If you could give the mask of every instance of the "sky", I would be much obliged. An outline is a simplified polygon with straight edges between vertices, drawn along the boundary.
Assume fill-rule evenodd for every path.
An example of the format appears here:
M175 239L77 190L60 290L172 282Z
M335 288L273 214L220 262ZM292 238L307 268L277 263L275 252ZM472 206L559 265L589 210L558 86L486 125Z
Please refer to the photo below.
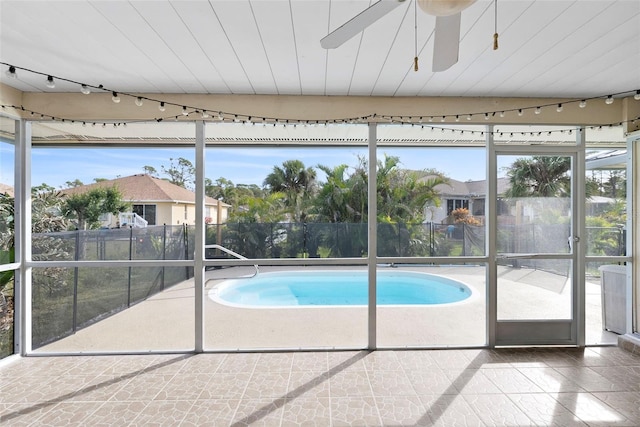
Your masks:
M135 148L45 148L33 147L32 152L32 171L31 182L33 186L45 183L55 188L67 188L66 182L78 179L85 184L93 183L96 178L112 179L143 173L145 166L151 166L158 171L158 175L162 178L162 167L169 168L173 158L175 163L181 157L195 163L193 149ZM266 176L277 166L281 166L285 160L300 159L308 167L314 167L320 164L331 167L343 164L355 167L358 163L358 155L367 156L366 147L286 148L254 147L226 148L208 148L205 155L205 177L214 181L222 176L236 184L255 184L261 187ZM380 160L385 154L399 156L403 168L418 170L434 168L457 180L480 180L485 178L485 149L434 148L426 150L415 148L380 148L377 155ZM13 147L5 143L0 143L0 182L9 183L13 182ZM318 171L319 180L324 180L324 174Z

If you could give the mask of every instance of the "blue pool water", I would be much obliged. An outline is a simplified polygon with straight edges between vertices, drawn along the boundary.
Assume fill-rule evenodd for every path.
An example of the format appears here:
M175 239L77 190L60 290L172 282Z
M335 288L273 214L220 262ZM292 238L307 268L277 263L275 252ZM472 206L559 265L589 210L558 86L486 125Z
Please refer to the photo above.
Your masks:
M366 305L368 301L368 276L366 271L345 271L295 271L259 273L256 277L227 280L212 289L208 295L215 301L227 305L249 307L257 307L325 306L329 305L348 306ZM439 276L423 273L393 270L386 270L377 272L377 305L424 305L445 304L463 301L471 296L471 289L463 283Z

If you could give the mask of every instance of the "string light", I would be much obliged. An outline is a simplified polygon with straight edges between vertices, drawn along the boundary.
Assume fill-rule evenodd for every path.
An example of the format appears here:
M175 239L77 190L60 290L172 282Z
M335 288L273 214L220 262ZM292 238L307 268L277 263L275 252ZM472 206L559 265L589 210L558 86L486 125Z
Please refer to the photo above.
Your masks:
M55 79L57 79L79 85L82 93L87 95L91 92L90 88L112 92L112 99L114 103L120 103L120 97L117 92L106 88L102 85L96 86L92 86L79 82L15 66L0 62L0 64L9 66L5 73L10 78L17 78L16 70L19 69L36 74L39 74L47 77L47 87L55 87ZM349 123L353 124L366 122L373 118L380 117L388 119L388 117L373 114L367 116L354 118L342 119L323 120L324 127L330 124L344 124ZM308 121L293 119L258 117L264 124L267 120L275 124L279 123L285 126L291 122L309 124ZM218 118L223 122L226 115L234 117L234 122L251 123L255 123L249 115L244 121L239 118L245 116L242 114L236 114L219 111ZM136 105L141 106L144 100L148 100L158 102L160 111L165 111L165 101L137 96L129 93L122 93L126 96L134 97ZM487 121L490 116L495 117L497 113L500 117L505 117L505 111L494 111L483 113L465 113L467 120L471 120L474 114L484 114ZM550 105L546 105L532 106L509 111L516 111L519 116L523 115L525 109L534 109L535 114L540 114L542 108ZM629 91L609 94L605 99L605 104L612 104L614 101L614 96L629 96ZM564 103L578 103L580 108L585 108L588 100L602 98L602 96L568 101ZM414 116L404 117L400 116L398 121L392 116L390 122L409 123L413 124L416 119ZM199 115L201 110L193 106L182 105L182 112L184 116L189 116L188 108L189 109ZM59 118L49 115L41 114L41 118L56 121L66 122L68 119ZM640 89L632 91L634 100L640 100ZM631 121L627 121L616 124L609 124L609 128L624 123L636 123L640 117ZM563 108L563 104L557 104L556 111L561 112ZM456 114L451 116L458 122L462 114ZM202 118L208 118L209 116L205 110L202 110ZM115 123L114 127L126 126L126 123ZM445 122L448 116L443 115L440 121ZM449 131L454 133L463 131L450 129ZM433 122L433 116L429 116L429 121ZM180 105L169 102L170 105L178 106ZM422 115L418 121L422 124ZM23 111L27 111L24 107L20 107ZM178 121L179 115L174 117ZM70 123L76 123L72 119ZM30 113L34 116L34 111ZM320 120L316 122L320 125ZM595 130L595 126L590 128ZM3 104L2 108L6 108Z
M16 70L18 69L41 75L46 76L47 87L55 88L55 79L57 79L80 85L82 94L89 94L92 88L106 91L110 91L101 85L97 86L90 86L84 83L79 82L23 68L0 62L0 63L9 67L5 73L9 78L17 78ZM337 124L342 123L360 123L365 120L376 116L376 113L370 116L353 119L336 119L322 122L325 126L329 123ZM154 99L140 97L125 92L124 95L134 97L136 105L141 106L144 99L148 99L159 103L159 111L165 111L165 101ZM580 100L568 101L565 103L578 103L580 108L585 108L588 100L595 99L599 97L593 97ZM631 91L627 91L608 95L605 99L606 104L612 104L615 96L627 94ZM188 116L187 108L193 109L196 113L200 114L200 110L196 107L184 105L183 108L183 115ZM121 101L117 91L112 91L112 99L115 104ZM540 114L541 108L548 105L539 105L541 106L526 107L526 109L534 108L536 114ZM497 113L502 119L505 115L505 111L485 113L495 117ZM636 89L632 97L636 100L640 100L640 89ZM525 107L516 110L518 115L523 116ZM229 113L220 112L218 116L221 121L224 121L224 115ZM557 104L557 111L561 112L563 108L563 104ZM473 114L466 114L468 120L472 120ZM455 114L455 120L459 122L460 114ZM203 111L203 118L209 118L208 114ZM412 122L415 118L411 116L407 119ZM446 116L442 116L442 122L446 122ZM429 116L429 122L433 121L433 116ZM400 122L404 123L404 117L400 117ZM235 113L236 121L239 122L238 115ZM295 120L293 121L302 123L304 121ZM422 117L420 117L420 124L422 121ZM172 103L168 103L172 105L177 105Z
M13 66L9 66L8 70L6 71L6 75L10 78L17 79L17 77L16 68Z

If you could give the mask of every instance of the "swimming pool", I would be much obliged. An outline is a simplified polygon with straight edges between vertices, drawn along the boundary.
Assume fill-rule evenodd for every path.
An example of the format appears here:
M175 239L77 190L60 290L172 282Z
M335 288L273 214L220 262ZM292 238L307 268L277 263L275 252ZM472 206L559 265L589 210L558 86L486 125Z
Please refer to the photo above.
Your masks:
M226 280L209 290L209 297L215 302L226 305L245 308L339 306L365 306L368 301L368 275L366 271L344 270L335 271L288 271L259 273L256 277ZM385 270L377 273L377 305L437 305L448 304L464 301L472 295L471 287L455 280L431 274L407 271Z

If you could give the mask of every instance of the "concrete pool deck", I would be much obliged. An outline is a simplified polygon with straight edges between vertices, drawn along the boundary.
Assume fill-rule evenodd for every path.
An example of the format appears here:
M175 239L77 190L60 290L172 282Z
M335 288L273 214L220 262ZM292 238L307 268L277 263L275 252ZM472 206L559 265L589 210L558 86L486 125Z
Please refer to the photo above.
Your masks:
M216 303L205 295L204 303L205 327L205 350L295 349L304 348L319 349L365 348L367 344L367 307L239 308ZM39 348L37 353L94 352L186 351L194 349L194 281L186 280L146 300L83 329L74 334ZM440 266L436 267L412 267L405 270L426 272L451 278L463 282L473 289L474 295L468 301L442 306L383 306L377 308L377 344L380 348L485 346L486 340L485 268L472 266ZM499 272L498 303L498 318L560 318L568 316L570 305L570 287L565 285L565 277L535 270L501 268ZM618 335L602 330L599 284L587 282L587 344L616 344ZM226 278L232 278L252 273L251 267L206 271L206 292ZM288 269L281 267L261 267L260 272Z

